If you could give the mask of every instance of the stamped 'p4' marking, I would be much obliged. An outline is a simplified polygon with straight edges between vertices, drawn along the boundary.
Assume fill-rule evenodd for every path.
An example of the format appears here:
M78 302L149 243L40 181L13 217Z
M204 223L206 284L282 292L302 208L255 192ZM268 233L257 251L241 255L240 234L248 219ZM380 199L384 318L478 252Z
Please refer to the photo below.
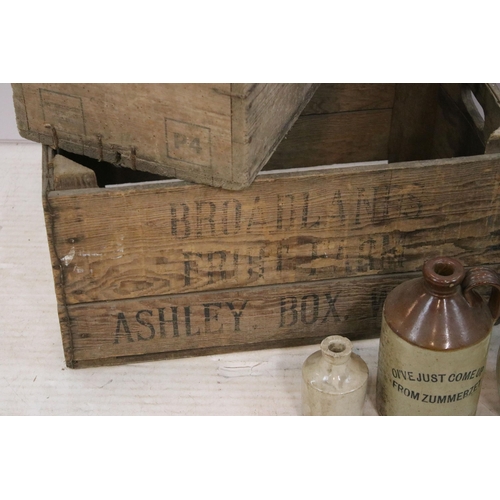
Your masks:
M167 149L167 156L173 159L200 166L211 166L211 133L210 128L174 120L166 119L165 122Z

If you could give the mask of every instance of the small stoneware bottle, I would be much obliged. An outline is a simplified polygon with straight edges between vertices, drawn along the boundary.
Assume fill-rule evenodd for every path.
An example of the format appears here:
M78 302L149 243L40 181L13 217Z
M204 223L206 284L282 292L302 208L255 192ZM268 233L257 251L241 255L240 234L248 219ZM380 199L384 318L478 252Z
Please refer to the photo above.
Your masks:
M461 262L453 258L437 257L426 262L423 267L423 277L410 280L398 286L389 293L384 304L379 352L376 405L380 415L475 415L494 321L500 313L500 280L497 273L487 268L477 267L466 272ZM476 287L492 286L488 304L477 292Z
M348 338L340 336L329 336L322 341L320 350L315 352L306 359L302 368L302 405L303 415L310 416L321 416L362 415L367 386L368 374L368 367L361 357L352 352L352 345Z

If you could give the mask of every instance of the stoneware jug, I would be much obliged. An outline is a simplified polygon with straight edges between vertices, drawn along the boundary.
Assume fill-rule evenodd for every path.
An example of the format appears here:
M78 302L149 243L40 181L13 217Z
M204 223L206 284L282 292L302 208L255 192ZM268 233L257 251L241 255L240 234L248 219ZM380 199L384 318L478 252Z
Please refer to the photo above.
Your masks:
M368 375L368 367L361 357L352 352L352 344L349 339L342 336L329 336L322 341L320 350L315 352L306 359L302 368L302 405L303 415L310 416L339 416L343 415L356 416L362 415L364 401L366 395Z
M486 361L493 324L500 313L500 279L497 273L485 267L472 268L466 272L461 262L453 258L437 257L426 262L423 267L423 276L403 283L390 292L384 304L378 363L376 405L380 415L475 415ZM485 286L491 287L489 302L485 301L476 289Z

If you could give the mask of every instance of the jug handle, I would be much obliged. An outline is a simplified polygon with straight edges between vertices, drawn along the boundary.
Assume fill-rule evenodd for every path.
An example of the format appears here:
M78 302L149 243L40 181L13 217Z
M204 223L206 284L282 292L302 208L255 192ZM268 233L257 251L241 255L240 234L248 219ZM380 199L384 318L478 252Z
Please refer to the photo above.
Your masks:
M465 277L462 286L465 298L469 304L473 304L473 298L472 296L474 288L482 286L492 287L492 289L488 304L494 323L500 316L500 275L495 271L485 267L477 267L469 269Z

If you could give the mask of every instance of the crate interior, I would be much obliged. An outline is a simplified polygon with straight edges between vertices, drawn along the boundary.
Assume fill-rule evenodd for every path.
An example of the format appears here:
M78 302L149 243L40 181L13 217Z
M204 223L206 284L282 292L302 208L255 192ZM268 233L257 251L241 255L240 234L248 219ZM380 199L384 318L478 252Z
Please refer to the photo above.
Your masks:
M395 162L468 156L484 154L485 146L481 131L484 124L484 112L470 87L460 84L322 84L297 121L275 151L263 170L288 169L359 162L384 161ZM99 187L118 184L164 180L161 176L110 164L67 152L59 151L65 156L95 171Z

